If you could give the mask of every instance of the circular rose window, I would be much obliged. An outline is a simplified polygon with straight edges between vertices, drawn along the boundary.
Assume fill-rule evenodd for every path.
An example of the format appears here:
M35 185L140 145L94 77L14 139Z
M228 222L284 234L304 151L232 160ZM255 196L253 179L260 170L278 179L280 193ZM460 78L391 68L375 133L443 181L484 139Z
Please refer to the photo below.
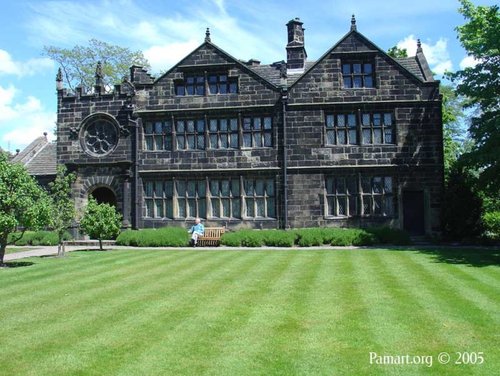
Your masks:
M107 115L94 115L85 121L82 130L81 140L83 149L90 155L98 157L104 156L112 152L117 146L119 135L118 128L113 118Z

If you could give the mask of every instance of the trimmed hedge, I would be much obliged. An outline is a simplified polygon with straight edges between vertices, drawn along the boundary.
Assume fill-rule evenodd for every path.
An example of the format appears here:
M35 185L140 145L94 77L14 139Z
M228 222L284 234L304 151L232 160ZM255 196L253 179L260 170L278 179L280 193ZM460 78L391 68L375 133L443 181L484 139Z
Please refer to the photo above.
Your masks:
M357 229L351 228L307 228L291 230L242 230L234 232L228 232L223 235L220 244L233 247L243 246L250 247L268 246L285 247L291 247L295 245L302 247L319 246L323 245L342 246L358 246L378 244L410 244L409 234L401 230L388 228L382 228Z
M30 245L37 246L53 246L58 244L58 237L56 232L50 231L26 231L21 239L15 242L15 245L20 246L26 246ZM13 239L21 233L15 233L13 234L9 234L8 243L11 244ZM68 240L72 239L71 235L67 232L64 233L63 240Z
M117 245L148 247L183 247L189 245L189 235L186 229L179 227L164 227L159 229L126 230L119 235L116 240Z
M340 246L358 246L378 244L409 244L410 240L408 235L404 231L387 228L356 229L352 228L304 228L291 230L242 230L224 233L221 239L221 245L232 247L260 247L264 246L275 247L292 247L296 245L302 247L327 245ZM116 240L117 245L149 247L184 247L189 245L189 235L185 229L180 227L164 227L157 229L127 230L121 233Z

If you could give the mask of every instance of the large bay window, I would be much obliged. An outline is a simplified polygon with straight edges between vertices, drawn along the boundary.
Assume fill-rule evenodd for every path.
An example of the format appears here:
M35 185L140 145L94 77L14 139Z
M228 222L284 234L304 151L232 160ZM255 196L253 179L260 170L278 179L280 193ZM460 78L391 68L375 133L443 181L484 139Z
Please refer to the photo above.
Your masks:
M161 180L153 179L144 181L144 218L156 218L181 219L198 217L203 218L226 219L274 219L276 215L276 205L274 179L258 178L229 177L218 179L175 179Z

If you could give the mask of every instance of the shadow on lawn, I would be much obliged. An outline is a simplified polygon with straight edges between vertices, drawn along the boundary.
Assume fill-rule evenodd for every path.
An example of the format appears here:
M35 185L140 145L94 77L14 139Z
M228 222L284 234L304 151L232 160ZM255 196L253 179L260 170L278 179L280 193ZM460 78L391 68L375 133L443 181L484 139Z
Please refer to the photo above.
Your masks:
M25 267L29 266L34 265L34 262L22 261L8 261L3 264L0 264L0 267L3 268L10 268Z
M453 248L449 247L428 247L426 248L417 248L420 253L431 255L436 262L439 262L453 264L463 264L476 267L495 266L500 266L500 249L496 247L483 247L479 248L467 247L457 247Z

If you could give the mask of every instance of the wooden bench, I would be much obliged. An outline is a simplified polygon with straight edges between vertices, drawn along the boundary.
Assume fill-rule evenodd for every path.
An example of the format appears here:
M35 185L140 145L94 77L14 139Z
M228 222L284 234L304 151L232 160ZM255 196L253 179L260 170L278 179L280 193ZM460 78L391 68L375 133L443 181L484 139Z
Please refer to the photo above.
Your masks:
M204 231L204 235L199 237L198 236L197 246L219 246L221 237L223 235L225 231L225 227L207 227Z

